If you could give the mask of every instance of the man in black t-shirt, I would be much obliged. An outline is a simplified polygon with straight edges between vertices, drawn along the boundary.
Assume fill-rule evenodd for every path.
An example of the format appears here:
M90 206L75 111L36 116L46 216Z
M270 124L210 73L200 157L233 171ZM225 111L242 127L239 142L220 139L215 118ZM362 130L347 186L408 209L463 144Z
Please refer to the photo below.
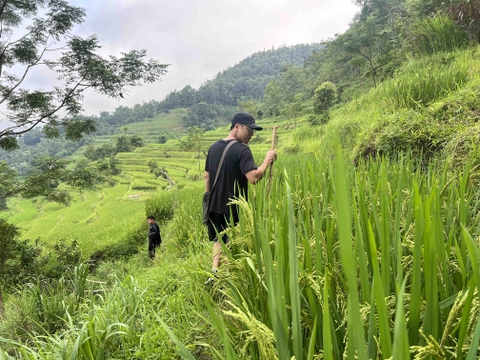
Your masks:
M153 259L155 255L155 251L156 247L159 247L162 241L161 239L159 225L155 222L155 218L152 216L148 216L147 221L149 225L148 235L149 239L149 243L148 250L150 258Z
M236 225L238 221L238 207L227 205L231 199L242 195L247 198L248 192L248 183L255 184L262 178L269 165L275 160L277 155L276 150L271 150L267 152L265 159L261 165L257 167L254 161L250 148L245 145L249 142L255 130L263 130L255 122L253 116L245 112L239 112L232 118L230 132L227 137L214 143L208 151L205 168L205 187L207 192L211 190L223 152L229 143L234 142L227 152L216 183L210 198L208 232L210 241L214 241L212 272L216 273L219 265L222 251L221 245L218 240L216 235L227 228L231 214ZM223 234L221 238L224 243L228 242L227 234Z

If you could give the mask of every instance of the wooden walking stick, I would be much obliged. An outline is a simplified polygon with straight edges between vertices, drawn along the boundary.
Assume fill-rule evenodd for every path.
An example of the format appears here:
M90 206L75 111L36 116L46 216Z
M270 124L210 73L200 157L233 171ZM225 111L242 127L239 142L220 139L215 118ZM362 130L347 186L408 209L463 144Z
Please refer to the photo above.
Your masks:
M275 149L276 137L277 126L274 126L273 129L272 136L271 149L269 150L273 150ZM269 174L268 191L270 190L272 178L273 176L273 161L270 165Z

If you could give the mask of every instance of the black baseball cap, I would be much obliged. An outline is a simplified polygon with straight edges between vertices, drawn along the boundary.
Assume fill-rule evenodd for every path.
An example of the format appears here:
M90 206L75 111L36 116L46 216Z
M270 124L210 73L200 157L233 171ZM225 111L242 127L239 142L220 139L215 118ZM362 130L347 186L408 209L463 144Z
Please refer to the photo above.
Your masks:
M255 125L255 120L253 116L250 114L246 112L240 112L236 114L235 114L232 119L232 125L239 124L245 125L251 129L260 131L264 128L260 126L256 124Z

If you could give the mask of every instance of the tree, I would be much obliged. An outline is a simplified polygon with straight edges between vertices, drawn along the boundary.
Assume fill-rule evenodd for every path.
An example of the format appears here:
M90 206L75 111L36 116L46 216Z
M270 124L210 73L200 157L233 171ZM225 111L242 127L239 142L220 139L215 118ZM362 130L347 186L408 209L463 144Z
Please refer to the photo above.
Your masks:
M29 279L39 270L35 264L41 252L41 248L37 244L33 245L29 245L27 241L18 241L20 233L17 227L9 223L4 219L0 217L0 246L2 250L0 253L0 316L4 315L3 290Z
M116 155L116 151L115 150L112 146L108 144L103 145L99 147L95 147L94 145L88 145L84 151L83 154L86 158L92 161L95 161L99 159L111 157Z
M198 169L200 174L201 170L200 165L200 159L203 148L202 143L204 139L205 130L199 128L195 126L189 129L188 138L180 140L180 147L188 151L192 151L196 152L196 157L198 161Z
M0 199L5 199L15 196L21 196L25 198L33 198L39 196L45 196L47 200L56 202L67 205L71 202L71 197L67 191L58 188L61 183L65 183L79 190L89 189L93 189L98 183L102 181L103 177L96 169L83 169L81 180L75 169L69 168L70 161L53 158L44 158L35 160L32 168L25 177L19 178L16 170L10 168L5 161L0 161L0 177L2 180L0 183Z
M333 83L329 82L325 82L315 90L314 103L314 113L317 115L324 113L329 110L329 109L333 104L336 99L337 91L336 87Z
M325 82L316 89L314 94L313 105L314 115L309 118L309 122L313 125L323 124L328 122L330 118L329 110L332 105L336 99L337 95L337 91L336 87L333 83L329 82Z
M204 129L211 130L216 128L216 123L215 118L217 117L217 113L214 106L210 105L206 103L202 102L191 107L182 118L183 125L186 127L198 127Z
M131 135L129 139L130 143L133 148L143 147L144 145L143 139L141 136L137 135Z
M238 100L238 104L237 109L239 111L244 111L254 115L258 116L258 112L260 111L261 103L258 101L254 100L250 100L242 101Z
M96 130L94 120L77 117L82 109L81 101L85 91L89 89L114 98L122 98L126 86L137 86L144 82L153 82L166 72L167 65L163 65L154 60L145 61L146 50L133 50L118 57L110 56L107 60L94 52L100 48L96 34L84 39L70 33L74 25L83 23L86 14L84 9L70 5L64 0L0 0L0 105L3 105L5 117L11 125L0 131L0 148L8 150L16 150L18 137L41 125L46 137L60 137L60 128L67 139L76 140ZM40 67L58 74L58 85L48 90L21 88L33 70ZM60 118L62 110L67 117ZM5 69L11 69L11 73Z
M154 174L157 180L160 176L168 182L170 186L174 186L175 184L171 178L170 177L167 170L163 167L159 167L157 163L153 160L150 160L147 165L148 165L150 169L150 173Z
M165 144L168 140L167 135L163 134L164 135L159 135L156 142L160 144Z
M122 135L118 136L116 139L115 151L118 153L119 152L128 152L132 151L138 147L143 147L144 143L143 142L143 138L137 135L133 135L129 136L127 135L127 131Z
M264 100L264 105L267 113L275 117L279 115L283 106L283 102L284 98L283 96L283 92L278 80L274 80L268 83L265 91Z
M287 110L289 114L289 115L294 117L295 127L296 129L297 125L297 118L298 114L300 114L303 109L303 98L302 94L296 94L293 99L291 103L287 106Z

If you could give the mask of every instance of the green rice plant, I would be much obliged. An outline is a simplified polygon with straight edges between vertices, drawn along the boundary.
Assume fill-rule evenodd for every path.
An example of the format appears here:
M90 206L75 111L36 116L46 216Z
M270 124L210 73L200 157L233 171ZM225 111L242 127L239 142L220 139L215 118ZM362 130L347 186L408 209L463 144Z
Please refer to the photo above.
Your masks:
M478 245L467 246L461 239L461 223L478 237L478 195L474 188L468 187L469 169L460 178L448 173L446 167L432 167L421 170L415 160L404 156L396 164L385 159L357 164L357 168L352 168L337 148L334 162L319 158L300 162L295 159L283 161L284 172L277 176L270 189L259 184L253 189L249 204L240 198L236 203L242 208L240 224L231 230L232 248L226 251L230 263L223 269L229 276L220 279L215 295L225 299L220 305L221 313L211 310L212 323L222 338L225 348L242 358L263 359L267 353L264 346L269 343L275 348L269 357L279 359L324 357L334 359L408 358L412 357L447 356L457 353L459 358L476 356L476 324L479 317L478 300L473 296L477 281L472 270L472 249L478 249ZM264 339L262 345L253 339ZM268 342L261 334L268 334Z
M153 185L145 181L137 180L136 178L131 185L132 190L153 190L157 189L157 185Z

